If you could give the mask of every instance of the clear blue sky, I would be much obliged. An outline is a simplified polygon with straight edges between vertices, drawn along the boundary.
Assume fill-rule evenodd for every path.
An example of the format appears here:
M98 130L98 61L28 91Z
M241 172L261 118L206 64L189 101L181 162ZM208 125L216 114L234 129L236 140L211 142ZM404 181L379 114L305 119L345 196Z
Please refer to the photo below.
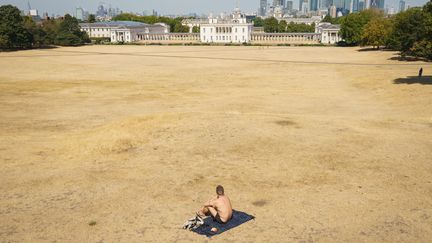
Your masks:
M95 12L97 6L101 1L113 7L117 7L126 12L137 12L141 13L145 10L155 10L162 14L186 14L190 13L207 14L211 12L216 14L222 12L230 12L236 5L237 0L29 0L32 7L38 9L40 13L45 12L59 14L70 13L74 13L76 7L80 6L91 12ZM258 8L259 0L238 0L240 8L247 12L255 12ZM27 4L28 0L0 0L0 5L7 4L11 4L16 6L23 10L27 9ZM411 6L417 6L422 5L428 1L426 0L406 0L406 3ZM397 11L399 0L386 0L386 5L393 6ZM298 6L298 0L294 0L294 7ZM267 0L270 2L273 0Z

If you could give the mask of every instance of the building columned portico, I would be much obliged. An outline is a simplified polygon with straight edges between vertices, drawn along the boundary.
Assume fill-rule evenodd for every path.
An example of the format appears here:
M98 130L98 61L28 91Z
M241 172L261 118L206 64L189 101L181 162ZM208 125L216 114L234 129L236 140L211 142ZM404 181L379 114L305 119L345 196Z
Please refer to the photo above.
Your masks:
M340 41L342 41L342 39L340 35L339 34L340 29L340 25L337 25L323 22L315 26L315 32L321 35L321 43L326 44L335 44Z
M245 15L237 8L236 8L231 16L221 17L217 17L209 16L208 23L200 25L200 41L204 43L247 43L251 41L251 36L253 27L252 23L248 23Z

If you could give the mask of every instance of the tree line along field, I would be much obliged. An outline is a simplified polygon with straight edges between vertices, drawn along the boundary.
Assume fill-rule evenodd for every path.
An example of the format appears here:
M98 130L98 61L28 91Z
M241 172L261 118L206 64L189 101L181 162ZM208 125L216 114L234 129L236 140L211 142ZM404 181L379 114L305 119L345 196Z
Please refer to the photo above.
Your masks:
M356 13L352 13L342 17L334 19L327 15L322 21L341 25L340 36L344 39L337 45L342 46L372 46L378 49L382 47L399 52L403 58L418 58L432 60L432 1L428 1L423 7L412 8L392 16L386 16L383 12L373 9L366 10ZM10 5L2 5L0 11L0 50L10 50L36 48L51 46L76 46L90 43L90 40L85 32L81 32L78 24L78 20L69 15L59 19L52 19L44 21L40 25L36 25L30 17L21 17L19 9ZM253 21L255 27L263 27L265 32L314 32L315 25L297 24L283 20L279 21L275 18L263 19L256 17ZM114 20L127 20L148 23L163 22L170 26L171 32L188 32L188 27L182 25L183 18L173 18L149 16L137 16L133 14L126 13L115 17ZM101 43L101 39L95 38L94 43ZM199 32L199 28L195 26L192 32ZM95 21L94 16L88 21Z

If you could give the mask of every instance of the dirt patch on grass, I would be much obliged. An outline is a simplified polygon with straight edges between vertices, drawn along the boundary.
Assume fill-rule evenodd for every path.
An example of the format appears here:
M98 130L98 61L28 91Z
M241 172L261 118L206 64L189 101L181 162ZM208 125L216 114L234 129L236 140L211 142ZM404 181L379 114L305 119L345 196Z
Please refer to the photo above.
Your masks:
M282 126L295 126L298 124L294 122L289 120L278 120L280 121L275 121L276 124Z
M253 205L258 207L262 207L268 204L268 201L264 200L259 200L252 202Z

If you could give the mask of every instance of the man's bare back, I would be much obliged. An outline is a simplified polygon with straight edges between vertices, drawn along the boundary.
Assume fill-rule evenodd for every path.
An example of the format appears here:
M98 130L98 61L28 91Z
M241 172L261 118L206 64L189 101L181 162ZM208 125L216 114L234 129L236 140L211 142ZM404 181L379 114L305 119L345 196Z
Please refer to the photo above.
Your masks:
M199 214L203 216L204 215L211 215L216 221L220 221L220 223L225 223L229 221L231 219L233 210L232 209L231 201L230 201L229 197L224 194L224 190L222 186L218 186L216 192L217 190L217 197L214 198L205 203L203 208L200 210Z

